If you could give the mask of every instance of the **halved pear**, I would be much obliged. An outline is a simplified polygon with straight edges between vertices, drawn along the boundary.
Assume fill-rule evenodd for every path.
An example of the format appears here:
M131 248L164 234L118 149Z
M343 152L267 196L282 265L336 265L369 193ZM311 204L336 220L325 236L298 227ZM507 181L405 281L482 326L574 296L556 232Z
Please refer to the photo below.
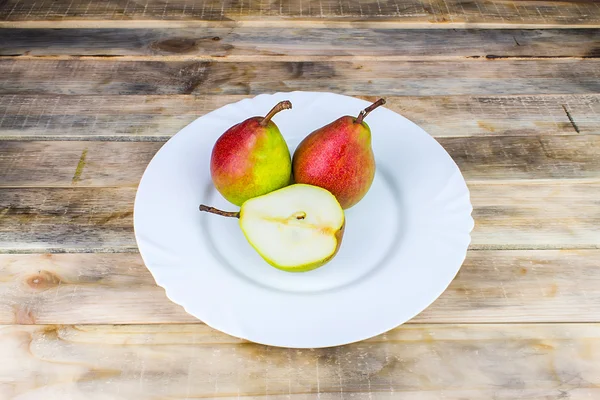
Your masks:
M336 198L327 189L305 184L295 184L243 202L239 213L222 211L202 205L201 210L232 217L238 217L240 226L246 238L255 250L271 265L279 269L291 272L304 272L323 266L335 256L341 244L345 223L345 218L343 210Z

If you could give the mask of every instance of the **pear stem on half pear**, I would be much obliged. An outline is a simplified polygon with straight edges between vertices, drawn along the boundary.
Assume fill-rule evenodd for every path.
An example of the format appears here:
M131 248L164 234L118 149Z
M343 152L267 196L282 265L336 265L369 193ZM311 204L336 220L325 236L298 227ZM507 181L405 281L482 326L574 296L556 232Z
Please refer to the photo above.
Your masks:
M372 111L378 107L385 104L386 103L385 99L381 98L372 104L368 107L361 111L359 115L355 121L355 123L360 124L361 124L366 116Z
M239 218L240 217L240 213L238 212L234 212L224 211L202 204L199 207L200 211L211 213L222 216L227 217Z
M263 119L259 124L262 126L266 126L273 116L279 112L283 110L290 109L292 108L292 104L290 101L286 100L287 101L282 101L275 105Z

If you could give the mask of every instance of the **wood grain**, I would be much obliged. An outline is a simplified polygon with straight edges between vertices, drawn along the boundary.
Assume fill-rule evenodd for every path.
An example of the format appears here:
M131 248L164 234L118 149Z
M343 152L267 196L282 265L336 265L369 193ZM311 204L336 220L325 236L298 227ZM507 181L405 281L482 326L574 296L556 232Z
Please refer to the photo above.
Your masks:
M378 0L226 1L148 0L144 1L0 0L0 77L0 325L0 398L63 400L233 398L284 400L477 399L600 399L600 138L600 2L592 0ZM438 300L406 325L366 341L333 349L295 350L260 346L212 330L166 298L139 256L133 232L133 202L140 175L162 143L197 117L226 104L261 93L293 90L330 91L369 98L386 95L389 107L416 122L439 140L462 170L469 184L476 222L471 249L459 274Z
M559 1L553 0L529 1L477 0L393 0L342 2L335 0L304 0L300 2L254 2L205 0L201 2L190 2L183 0L147 0L143 2L75 2L68 0L54 0L51 5L31 0L6 0L0 6L0 21L77 21L77 26L98 20L127 21L198 21L216 24L236 24L252 22L257 26L265 26L274 24L287 25L297 22L331 24L339 20L351 23L366 22L391 22L394 26L407 25L445 27L504 27L599 26L600 22L600 7L594 0L577 0Z
M5 110L0 119L0 140L14 139L71 140L141 140L164 141L200 116L225 105L250 97L246 95L199 96L187 95L161 96L145 95L117 96L87 95L8 95L0 96L0 110ZM600 134L600 94L580 95L494 96L468 96L386 97L386 107L412 120L434 137L483 135L490 136L519 135ZM374 101L374 96L358 96L364 99Z
M143 398L152 399L227 398L311 399L382 398L432 400L441 398L454 400L472 398L514 399L518 398L569 399L596 398L600 393L600 366L596 361L600 356L600 326L596 324L520 325L446 325L404 326L371 340L336 348L307 350L272 348L243 342L216 332L202 325L148 326L1 326L0 343L7 362L0 367L0 379L6 383L0 386L0 394L3 398L86 399L122 399Z
M0 31L0 40L3 44L0 55L7 56L121 56L154 57L159 60L164 56L185 58L208 57L242 60L291 60L314 61L349 58L356 59L377 57L377 60L455 57L600 57L600 29L513 30L413 30L391 29L331 28L309 28L295 27L273 28L266 31L254 28L234 27L232 28L143 29L5 29Z
M135 251L137 247L133 234L133 203L135 196L135 189L96 188L74 189L22 189L0 189L0 216L2 220L0 227L0 247L7 251L28 251L37 252L47 249L55 251Z
M133 205L136 189L132 188L8 188L0 189L0 253L23 252L120 252L137 251L132 224ZM572 182L567 180L551 180L547 181L510 181L469 183L476 224L472 237L471 249L529 249L600 248L600 208L598 204L599 181Z
M551 180L549 184L536 182L508 184L469 184L472 203L474 207L473 216L476 225L472 237L473 248L566 248L575 247L600 248L600 211L598 195L600 188L600 182L590 183L571 183L567 181Z
M0 324L150 324L197 323L197 320L167 298L162 288L158 287L138 254L60 254L8 255L0 255ZM600 250L485 251L470 251L458 275L441 297L409 323L445 323L600 322L600 293L597 289L600 283Z
M162 146L163 142L107 142L85 141L0 141L0 187L69 187L136 186L151 159ZM457 163L467 181L487 181L537 179L583 179L600 180L600 135L579 135L575 136L515 136L501 137L493 136L442 138L437 139Z
M302 90L330 91L342 94L390 96L407 95L462 95L551 94L588 94L600 92L600 59L539 59L523 60L501 59L470 59L450 61L338 62L271 62L157 61L72 60L68 61L46 60L22 60L14 59L0 59L0 94L56 94L103 95L200 94L256 94L268 92Z

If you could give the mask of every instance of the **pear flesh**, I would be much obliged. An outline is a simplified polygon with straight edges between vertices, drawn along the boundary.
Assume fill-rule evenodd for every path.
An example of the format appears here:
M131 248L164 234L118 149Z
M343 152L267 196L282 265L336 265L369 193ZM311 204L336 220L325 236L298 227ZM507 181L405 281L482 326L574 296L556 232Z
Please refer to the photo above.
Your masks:
M242 206L239 213L227 213L201 205L201 210L215 213L226 216L238 216L240 227L247 240L263 259L276 268L291 272L305 272L322 266L332 259L339 249L343 235L345 220L344 212L336 198L327 190L311 185L295 184L246 201Z

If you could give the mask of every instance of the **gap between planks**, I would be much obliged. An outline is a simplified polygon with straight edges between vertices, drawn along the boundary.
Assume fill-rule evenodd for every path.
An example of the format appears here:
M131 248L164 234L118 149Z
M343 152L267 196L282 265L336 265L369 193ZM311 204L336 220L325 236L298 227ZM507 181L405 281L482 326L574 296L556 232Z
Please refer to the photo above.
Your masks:
M474 29L496 30L501 29L595 29L600 28L600 22L566 24L562 23L517 23L513 24L501 23L471 23L457 22L440 24L416 22L374 21L365 21L357 20L353 21L335 20L324 21L316 20L273 20L265 19L261 20L221 21L206 21L198 20L194 21L160 20L81 20L73 19L67 20L37 21L33 20L17 21L0 21L0 28L17 29L138 29L142 28L151 29L219 28L287 28L291 27L302 28L351 28L391 30L395 29L418 30L425 29L429 30Z
M594 60L600 59L600 55L580 56L517 56L491 55L456 56L448 55L426 56L393 56L363 55L329 56L309 55L303 56L271 55L227 55L221 56L199 55L142 55L138 56L122 55L0 55L0 61L95 61L118 62L173 62L202 61L224 63L247 62L356 62L384 62L407 61L421 62L442 61L455 61L466 60L475 62L510 61Z
M0 255L23 255L46 254L136 254L140 252L137 246L121 247L85 247L87 248L77 247L62 246L60 247L37 247L13 249L0 248ZM581 250L596 250L600 249L600 244L572 244L568 244L528 245L519 245L511 244L507 245L497 244L490 245L486 244L471 244L467 250L472 251L480 252L485 251L546 251Z
M136 254L140 252L137 246L121 247L78 247L60 246L62 247L37 247L13 249L0 248L0 255L24 255L47 254ZM591 243L585 244L577 244L565 243L567 244L530 245L532 244L520 245L510 244L506 245L498 244L471 244L468 249L469 252L474 251L478 252L489 251L557 251L580 250L596 250L600 249L600 244Z

